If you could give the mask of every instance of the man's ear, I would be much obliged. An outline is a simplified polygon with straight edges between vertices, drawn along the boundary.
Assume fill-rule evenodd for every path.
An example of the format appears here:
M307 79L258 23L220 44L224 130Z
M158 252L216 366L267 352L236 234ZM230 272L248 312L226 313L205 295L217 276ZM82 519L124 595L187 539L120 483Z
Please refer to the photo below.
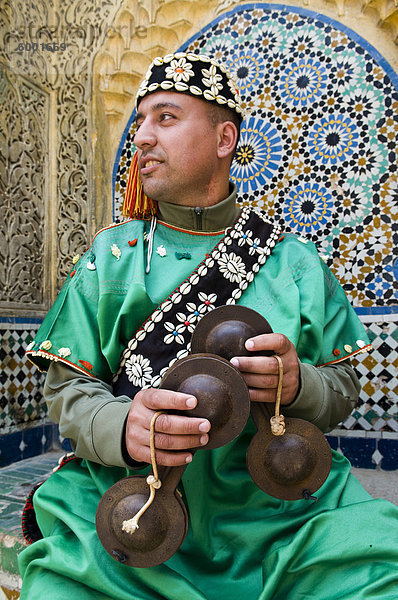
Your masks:
M237 129L235 125L232 121L226 121L218 124L217 127L218 139L217 154L219 158L225 158L233 154L235 149L238 137Z

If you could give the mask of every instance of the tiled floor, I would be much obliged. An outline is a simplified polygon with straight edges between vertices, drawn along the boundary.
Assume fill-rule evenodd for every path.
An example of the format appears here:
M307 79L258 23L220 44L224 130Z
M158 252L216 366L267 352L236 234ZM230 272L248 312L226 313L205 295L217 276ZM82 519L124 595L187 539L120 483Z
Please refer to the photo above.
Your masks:
M20 584L17 563L17 555L22 550L24 543L21 532L21 512L27 496L35 483L46 478L58 463L58 459L63 453L59 451L55 451L42 455L21 461L0 469L0 554L1 558L0 573L0 600L17 600ZM398 505L398 471L381 471L369 469L353 469L353 472L373 497L384 498Z
M55 466L57 466L61 453L54 451L32 458L17 462L0 470L0 533L6 533L9 535L19 535L21 527L21 511L26 499L34 484L45 479Z
M23 548L25 544L21 531L21 513L26 499L34 484L45 479L52 470L58 463L58 458L62 454L58 451L45 454L32 458L17 462L7 467L0 469L0 554L1 558L0 573L0 600L18 600L20 584L17 561L18 554Z

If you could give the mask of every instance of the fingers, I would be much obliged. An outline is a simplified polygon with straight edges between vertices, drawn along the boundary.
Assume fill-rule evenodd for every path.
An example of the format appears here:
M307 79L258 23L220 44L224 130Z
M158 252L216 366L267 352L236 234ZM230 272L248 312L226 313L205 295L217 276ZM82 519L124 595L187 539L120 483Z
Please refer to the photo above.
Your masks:
M276 396L279 380L279 375L241 372L249 388L250 399L253 401L264 402L270 402L274 403L276 400ZM281 404L289 404L295 397L297 392L297 380L295 372L291 371L283 375L281 397Z
M180 435L188 434L207 433L210 429L210 423L207 419L174 415L168 413L164 413L157 418L155 426L155 431L158 432Z
M145 407L154 411L165 410L188 410L193 408L197 405L197 401L195 397L187 394L161 389L148 388L150 389L142 390L137 393L134 399L136 403L141 402Z
M288 352L292 345L289 339L285 335L277 333L273 333L271 334L264 334L250 338L246 341L245 346L247 350L252 351L273 351L274 354L282 355Z
M135 396L128 415L126 430L126 446L129 454L135 461L151 463L150 442L150 425L155 412L175 410L188 412L198 404L196 398L189 395L162 389L148 389L139 391ZM211 427L210 422L206 419L165 412L157 417L154 428L154 440L156 460L159 465L170 466L183 465L192 460L192 454L189 449L205 446L209 439L208 433Z
M239 356L231 359L231 363L240 370L249 388L250 397L251 401L268 402L275 402L279 378L279 364L275 356ZM246 348L251 351L260 352L271 351L282 359L283 371L281 404L289 404L295 399L299 388L299 364L297 354L294 346L287 337L282 334L264 334L246 340Z
M185 450L193 448L197 448L205 445L208 443L209 437L207 433L205 433L198 435L185 435L161 434L155 433L154 440L156 450L168 450L172 451ZM137 437L136 441L140 443L143 446L149 445L149 441L145 431L143 430Z
M176 452L156 450L155 452L156 464L159 466L164 466L173 467L182 466L190 463L193 458L193 454L188 452ZM138 461L151 464L151 454L149 446L142 449L141 457Z
M257 382L267 387L277 382L279 373L279 366L275 357L264 357L260 356L254 357L233 357L230 362L243 373L247 374L249 377L251 373L255 377L260 374L262 375L262 379Z

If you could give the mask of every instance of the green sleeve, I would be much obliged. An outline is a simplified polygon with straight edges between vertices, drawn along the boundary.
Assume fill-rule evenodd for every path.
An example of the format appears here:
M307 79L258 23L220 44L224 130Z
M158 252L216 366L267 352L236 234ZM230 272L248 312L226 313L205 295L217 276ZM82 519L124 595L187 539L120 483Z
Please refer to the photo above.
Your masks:
M300 376L301 386L299 394L292 404L280 408L285 417L301 418L311 422L324 432L330 431L346 418L353 410L357 402L360 389L359 381L349 361L349 359L329 366L317 367L304 363L300 363Z
M58 362L49 365L44 388L44 397L48 405L50 418L59 424L60 435L70 439L72 447L77 456L108 466L132 467L133 463L126 461L126 455L124 451L124 426L131 404L131 399L126 396L114 397L111 386L102 381L76 371Z

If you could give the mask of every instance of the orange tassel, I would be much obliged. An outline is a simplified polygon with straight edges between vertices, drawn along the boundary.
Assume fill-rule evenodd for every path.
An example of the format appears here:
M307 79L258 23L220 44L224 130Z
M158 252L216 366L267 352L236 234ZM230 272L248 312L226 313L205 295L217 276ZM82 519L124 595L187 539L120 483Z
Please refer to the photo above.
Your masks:
M122 208L123 217L128 217L136 219L148 219L157 214L157 202L147 197L143 190L142 183L139 175L138 166L138 155L136 151L131 162L130 171L123 203Z

